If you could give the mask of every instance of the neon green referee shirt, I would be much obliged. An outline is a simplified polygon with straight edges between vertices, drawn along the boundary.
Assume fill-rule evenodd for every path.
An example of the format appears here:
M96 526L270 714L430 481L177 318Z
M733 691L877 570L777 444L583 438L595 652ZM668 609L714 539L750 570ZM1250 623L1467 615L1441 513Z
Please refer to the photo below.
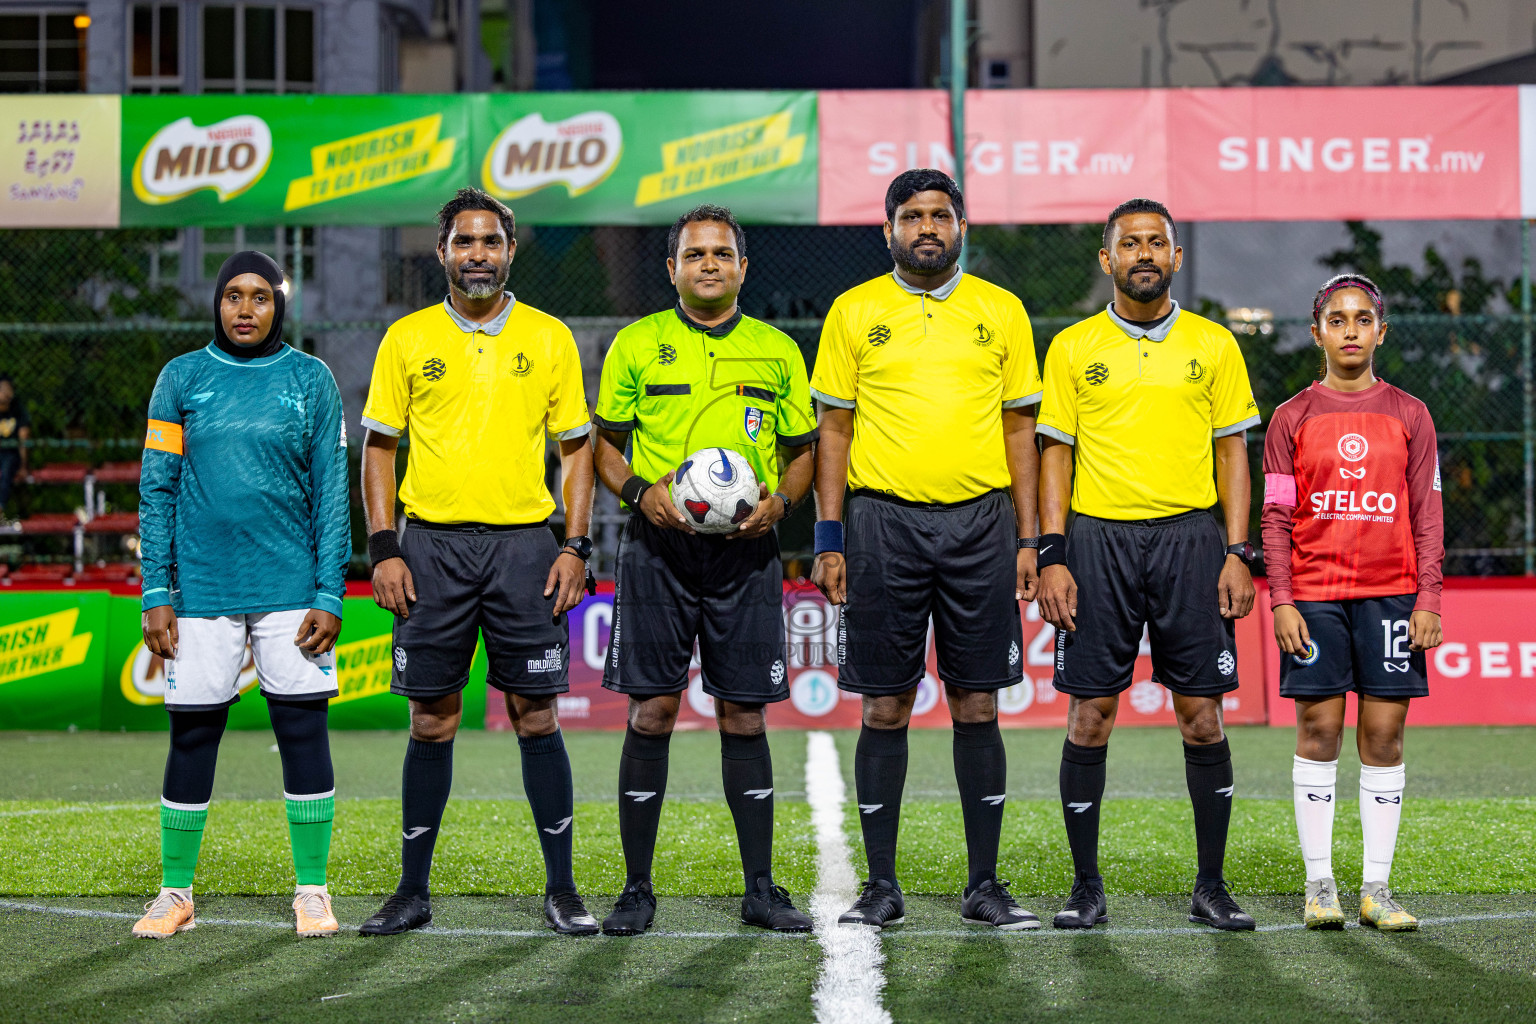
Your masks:
M793 339L767 324L739 313L712 329L688 319L680 305L630 324L618 333L604 360L594 423L603 429L631 433L631 469L644 480L653 481L678 467L688 455L702 448L725 447L742 454L771 493L776 488L781 470L776 447L799 447L815 441L817 433L804 360Z

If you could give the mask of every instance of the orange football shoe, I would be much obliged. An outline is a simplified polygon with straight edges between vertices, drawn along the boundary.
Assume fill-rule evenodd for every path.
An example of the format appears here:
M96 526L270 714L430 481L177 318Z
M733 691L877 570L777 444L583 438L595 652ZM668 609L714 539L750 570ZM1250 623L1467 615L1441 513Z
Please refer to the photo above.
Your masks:
M146 914L132 928L132 937L164 939L196 927L193 900L176 892L165 891L145 905Z
M330 894L322 889L309 889L300 892L295 896L292 905L296 915L297 934L302 937L320 937L333 936L339 932L339 924L332 911Z

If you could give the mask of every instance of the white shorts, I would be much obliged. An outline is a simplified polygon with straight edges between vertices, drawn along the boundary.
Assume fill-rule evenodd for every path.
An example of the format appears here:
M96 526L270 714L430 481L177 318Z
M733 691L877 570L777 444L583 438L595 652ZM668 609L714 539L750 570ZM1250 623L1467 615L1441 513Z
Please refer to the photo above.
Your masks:
M179 638L176 657L167 665L165 701L166 709L180 711L211 710L231 705L240 699L241 678L250 658L263 696L280 700L312 700L338 696L334 650L322 655L309 654L293 643L307 608L272 612L214 617L178 617Z

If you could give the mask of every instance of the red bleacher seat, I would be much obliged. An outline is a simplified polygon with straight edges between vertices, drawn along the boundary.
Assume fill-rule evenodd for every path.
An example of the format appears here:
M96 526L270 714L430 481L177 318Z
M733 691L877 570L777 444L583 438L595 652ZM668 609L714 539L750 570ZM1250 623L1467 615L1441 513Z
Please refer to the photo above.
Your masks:
M93 534L120 534L137 533L139 529L139 515L135 512L113 512L96 517L85 524L85 532Z
M73 574L74 581L78 584L126 582L135 578L138 574L138 565L131 563L108 563L99 565L90 565Z
M32 469L27 481L34 484L83 484L89 470L88 464L81 462L63 462L44 465Z
M38 513L20 521L19 526L22 534L49 535L69 535L74 533L80 521L72 513Z
M95 480L98 484L136 484L140 481L141 463L137 461L132 462L107 462L96 468L93 473Z
M9 584L15 586L24 586L28 584L57 584L65 581L72 571L72 566L65 563L57 564L26 564L9 573L6 579Z

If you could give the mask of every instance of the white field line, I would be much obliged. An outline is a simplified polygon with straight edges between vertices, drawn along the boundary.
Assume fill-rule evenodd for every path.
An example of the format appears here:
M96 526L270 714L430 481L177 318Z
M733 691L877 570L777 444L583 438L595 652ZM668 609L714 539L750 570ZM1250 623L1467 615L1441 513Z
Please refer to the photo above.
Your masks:
M813 731L807 735L806 790L817 847L818 869L816 888L809 902L815 935L824 952L820 973L812 998L817 1024L891 1024L891 1014L881 1004L881 993L885 983L879 931L866 927L840 927L836 920L857 896L857 879L849 860L849 851L844 829L845 786L833 738L829 732Z
M0 812L0 819L30 816L72 813L87 813L126 810L141 810L158 808L159 803L125 803L113 804L91 803L57 807L16 810Z
M926 929L897 926L879 932L879 938L897 940L904 938L993 938L1003 941L1033 942L1047 937L1065 939L1091 935L1114 937L1219 936L1240 936L1244 933L1224 933L1191 925L1162 927L1125 927L1109 926L1088 931L1043 929L1029 932L1001 932L994 928L958 929ZM806 941L804 934L783 934L757 930L736 932L653 930L625 942L662 938L700 940L744 939L776 941ZM41 913L55 916L107 920L137 921L141 914L0 900L0 911ZM435 937L561 938L549 929L421 928L417 934ZM1536 910L1420 918L1421 927L1437 927L1469 923L1522 920L1536 920ZM198 926L219 926L290 930L295 926L289 921L197 917ZM1258 933L1273 933L1305 930L1302 922L1259 926ZM870 929L837 929L856 934L873 933ZM1356 929L1362 926L1350 921L1345 928ZM343 931L355 931L355 926L343 925Z

